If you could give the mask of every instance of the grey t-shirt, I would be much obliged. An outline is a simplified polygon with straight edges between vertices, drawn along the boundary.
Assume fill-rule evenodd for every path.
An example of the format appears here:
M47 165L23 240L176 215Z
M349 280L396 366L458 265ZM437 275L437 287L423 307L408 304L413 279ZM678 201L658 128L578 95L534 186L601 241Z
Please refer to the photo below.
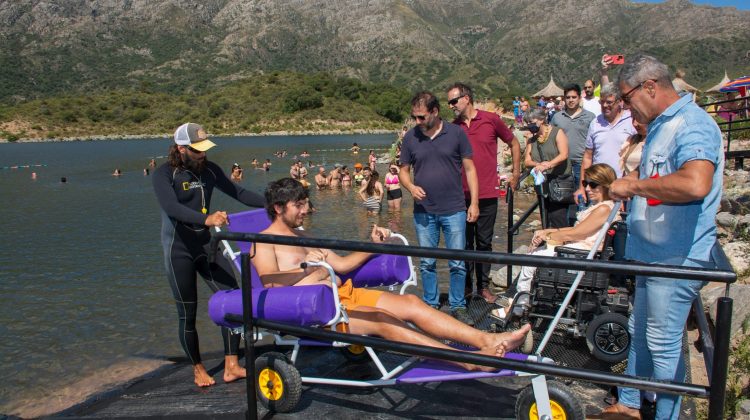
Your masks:
M570 162L580 163L582 159L585 148L587 134L591 123L596 117L591 111L583 110L578 114L573 117L564 110L555 114L552 119L551 124L562 129L568 138L569 158Z

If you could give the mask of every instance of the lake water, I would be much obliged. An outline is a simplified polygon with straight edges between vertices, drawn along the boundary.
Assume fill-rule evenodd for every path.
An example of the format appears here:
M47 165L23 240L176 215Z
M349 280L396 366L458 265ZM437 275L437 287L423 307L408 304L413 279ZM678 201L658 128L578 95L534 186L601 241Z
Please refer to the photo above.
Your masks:
M159 234L161 220L149 177L142 172L152 156L161 164L171 141L164 139L10 144L0 144L0 167L31 164L45 166L0 170L0 190L3 194L2 214L5 221L0 249L0 358L5 383L0 388L0 414L18 414L26 406L57 399L63 408L71 399L102 390L96 388L117 381L123 369L185 356L176 337L177 319L171 293L165 277ZM384 154L395 136L391 135L363 136L299 136L218 138L208 156L226 170L236 161L245 168L244 187L261 192L268 182L287 175L293 155L307 149L312 156L305 159L331 167L335 162L351 166L357 161L365 163L368 149L373 148ZM402 233L415 245L410 195L405 192L401 212L388 212L386 206L379 216L367 216L354 192L337 190L310 193L318 212L304 226L321 238L366 239L373 221ZM208 321L205 307L210 290L199 280L199 326L202 353L221 351L219 330ZM494 250L505 251L506 207L501 199ZM211 205L212 210L242 211L242 205L217 192ZM270 159L274 163L270 172L251 169L251 159ZM347 149L357 141L364 152L354 157ZM274 158L274 150L288 149L288 158ZM119 179L110 175L116 167L124 173ZM521 235L517 243L526 243L529 235ZM386 165L377 166L383 178ZM441 277L447 278L444 261ZM37 179L32 181L31 172L37 172Z

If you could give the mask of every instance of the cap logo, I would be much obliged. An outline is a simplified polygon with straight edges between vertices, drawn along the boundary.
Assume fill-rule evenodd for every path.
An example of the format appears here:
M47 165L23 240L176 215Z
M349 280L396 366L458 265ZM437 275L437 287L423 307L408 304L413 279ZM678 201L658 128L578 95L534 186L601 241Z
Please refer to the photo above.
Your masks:
M198 139L203 140L204 140L207 138L207 134L205 130L203 129L198 129L197 132Z

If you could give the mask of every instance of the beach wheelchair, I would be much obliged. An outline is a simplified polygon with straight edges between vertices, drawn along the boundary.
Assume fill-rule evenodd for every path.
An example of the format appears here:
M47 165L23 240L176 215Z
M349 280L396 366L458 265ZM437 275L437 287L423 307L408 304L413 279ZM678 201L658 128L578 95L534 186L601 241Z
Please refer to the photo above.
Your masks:
M628 330L628 319L631 307L631 297L634 291L634 280L628 277L594 272L586 272L575 290L570 289L579 271L559 268L538 267L534 276L530 292L521 292L516 295L508 315L500 323L500 330L510 329L521 323L529 322L541 324L555 315L567 294L574 293L560 322L567 332L577 338L584 337L590 353L597 359L609 363L615 364L627 359L630 342ZM623 221L617 221L610 225L605 237L602 251L597 252L593 258L604 260L623 260L627 226ZM559 258L572 258L585 259L590 251L558 245L555 250Z
M287 337L276 331L259 330L254 332L254 339L271 338L276 346L291 347L291 353L267 352L255 359L256 397L271 412L291 412L300 400L302 384L319 384L358 387L363 388L499 377L518 376L533 376L533 383L519 393L516 404L516 413L519 418L539 418L541 413L549 412L555 418L584 419L583 408L566 385L555 381L545 381L543 376L505 369L492 372L470 372L444 361L412 357L391 367L371 348L343 342L323 342L303 337ZM335 331L338 324L347 322L346 308L339 303L334 270L325 262L307 262L311 266L321 266L327 269L332 280L331 285L317 285L264 288L255 269L251 266L252 305L254 317L300 326L330 328ZM370 360L377 367L377 374L371 379L356 380L339 378L301 376L295 365L303 348L308 346L327 346L340 349L350 361L360 362ZM391 291L403 294L409 286L416 286L416 274L410 257L383 254L372 256L363 266L345 275L358 287L386 287ZM241 290L215 292L209 301L209 315L216 324L233 329L233 333L242 333L242 325L226 320L243 314ZM233 232L258 233L271 224L265 209L259 209L230 215L228 229ZM238 242L239 251L235 251L229 243L224 242L224 255L232 260L239 270L240 252L250 252L250 243ZM553 363L552 359L517 353L509 353L504 356L514 360ZM391 236L405 245L408 241L400 235ZM456 347L465 350L466 346Z

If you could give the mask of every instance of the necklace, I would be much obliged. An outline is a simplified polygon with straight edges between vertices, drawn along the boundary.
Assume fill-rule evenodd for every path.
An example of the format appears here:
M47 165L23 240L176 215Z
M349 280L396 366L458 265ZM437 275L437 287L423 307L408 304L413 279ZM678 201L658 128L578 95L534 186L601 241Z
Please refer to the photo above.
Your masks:
M186 172L190 173L190 174L198 180L201 193L201 211L203 214L207 214L207 210L205 202L205 195L202 181L201 177L200 177L196 175L191 171L186 169Z

